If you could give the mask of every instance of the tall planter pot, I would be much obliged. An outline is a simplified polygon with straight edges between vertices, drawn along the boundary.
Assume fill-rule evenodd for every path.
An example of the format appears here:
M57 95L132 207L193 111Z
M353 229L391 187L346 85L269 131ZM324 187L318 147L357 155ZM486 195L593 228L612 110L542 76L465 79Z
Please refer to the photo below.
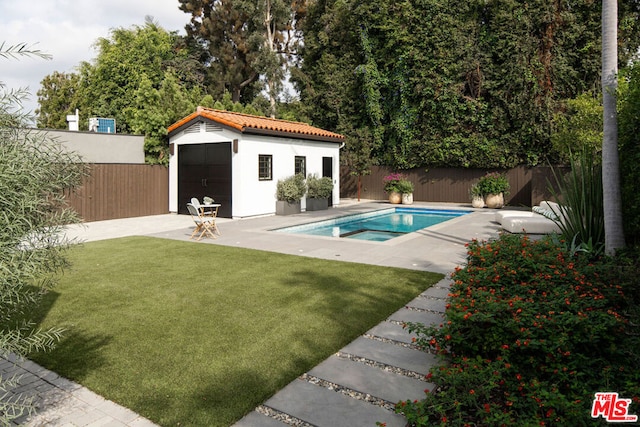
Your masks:
M327 210L328 208L328 198L307 198L306 201L306 210L309 211Z
M487 194L485 197L485 203L488 208L492 208L497 209L502 208L504 205L504 197L503 193L498 193L500 194Z
M413 193L403 193L402 196L402 204L406 204L409 205L413 204Z
M276 201L276 215L288 215L301 213L301 205L300 201L295 202L281 201Z
M483 197L479 196L474 196L472 199L471 203L473 208L482 208L485 206L485 202Z
M397 192L393 192L389 193L389 203L394 204L400 204L402 201L402 194Z

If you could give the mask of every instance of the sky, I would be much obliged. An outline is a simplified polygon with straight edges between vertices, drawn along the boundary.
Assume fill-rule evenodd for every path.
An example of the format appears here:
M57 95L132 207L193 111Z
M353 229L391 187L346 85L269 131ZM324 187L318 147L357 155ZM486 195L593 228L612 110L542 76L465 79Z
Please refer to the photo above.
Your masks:
M169 31L177 31L181 34L185 33L184 28L191 16L181 11L177 0L34 0L25 3L13 0L0 0L0 44L4 41L5 47L23 43L52 56L51 60L24 56L17 59L7 59L0 57L0 80L7 89L29 88L30 100L23 102L23 109L33 112L37 107L37 92L44 77L56 71L63 72L74 72L76 67L83 61L92 61L98 55L93 46L98 38L110 36L110 30L117 28L130 28L135 25L144 26L146 16L151 16L160 26ZM74 112L62 112L66 115Z

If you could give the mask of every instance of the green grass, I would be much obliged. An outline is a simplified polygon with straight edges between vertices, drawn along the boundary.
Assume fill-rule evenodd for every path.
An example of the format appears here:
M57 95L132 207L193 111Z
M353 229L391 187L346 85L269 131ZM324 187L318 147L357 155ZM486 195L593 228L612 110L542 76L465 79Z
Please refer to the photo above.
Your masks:
M78 382L103 396L135 411L161 425L193 425L226 426L232 424L287 384L375 325L442 278L440 274L331 261L213 245L140 237L133 237L90 243L73 248L70 255L73 266L62 276L60 284L47 298L39 315L42 324L67 328L66 336L52 353L33 355L36 361L63 376Z

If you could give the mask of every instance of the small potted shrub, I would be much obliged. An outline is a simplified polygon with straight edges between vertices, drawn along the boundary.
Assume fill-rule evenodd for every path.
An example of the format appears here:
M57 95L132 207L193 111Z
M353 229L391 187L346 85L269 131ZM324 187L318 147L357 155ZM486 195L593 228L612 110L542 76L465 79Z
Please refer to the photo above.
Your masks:
M474 183L471 187L469 191L472 205L472 207L477 208L482 208L485 206L484 197L480 190L478 183Z
M276 205L276 215L287 215L301 212L300 200L304 195L306 191L306 187L305 180L303 175L298 174L277 181L276 196L277 200Z
M508 194L508 190L510 189L510 185L505 175L495 172L491 172L480 178L477 184L479 193L483 194L485 205L490 208L502 208L504 205L504 196Z
M307 188L306 211L324 210L328 208L328 200L333 191L333 183L331 178L327 177L323 177L319 178L316 174L310 174L307 178L306 184Z
M384 188L385 192L389 194L389 202L395 204L403 203L403 194L407 194L406 199L408 203L412 203L413 199L412 195L413 189L413 184L403 175L399 173L393 173L386 176L383 179Z
M413 183L404 177L398 182L397 188L398 192L402 195L402 204L413 204L413 194L414 188Z

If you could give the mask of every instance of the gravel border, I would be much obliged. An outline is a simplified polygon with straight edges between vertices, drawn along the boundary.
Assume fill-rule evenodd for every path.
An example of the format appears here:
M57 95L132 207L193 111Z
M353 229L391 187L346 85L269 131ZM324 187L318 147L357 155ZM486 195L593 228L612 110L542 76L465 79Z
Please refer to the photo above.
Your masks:
M427 382L425 375L417 372L408 370L387 364L363 357L347 353L342 352L338 352L335 356L345 359L364 364L368 366L373 367L389 372L420 380L424 382Z
M260 405L255 409L257 412L267 416L271 418L289 425L297 427L318 427L308 423L300 419L285 413L264 405Z

